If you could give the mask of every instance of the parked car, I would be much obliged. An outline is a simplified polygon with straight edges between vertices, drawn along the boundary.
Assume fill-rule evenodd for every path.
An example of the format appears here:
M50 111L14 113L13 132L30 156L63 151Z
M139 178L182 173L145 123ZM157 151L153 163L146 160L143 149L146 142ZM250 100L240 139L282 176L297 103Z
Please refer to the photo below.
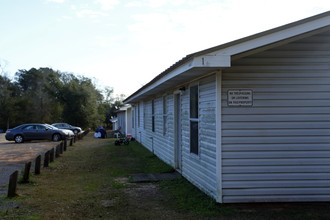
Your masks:
M59 141L64 139L68 137L69 134L63 130L51 127L44 124L39 124L35 123L33 124L24 124L19 126L12 129L8 129L5 136L6 140L10 141L14 141L17 143L21 143L28 140L46 140Z
M47 124L45 124L46 126L52 128L50 129L55 129L55 130L59 129L63 131L66 135L66 137L73 137L74 135L73 131L68 129L61 129L51 125Z
M73 126L67 123L55 123L51 125L61 129L67 129L71 130L76 134L81 132L83 130L79 127Z

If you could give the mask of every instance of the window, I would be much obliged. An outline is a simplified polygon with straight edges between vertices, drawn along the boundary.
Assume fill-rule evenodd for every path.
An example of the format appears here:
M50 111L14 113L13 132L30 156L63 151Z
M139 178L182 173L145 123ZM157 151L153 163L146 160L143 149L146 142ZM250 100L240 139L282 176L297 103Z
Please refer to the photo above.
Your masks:
M36 128L36 126L34 125L28 125L30 126L26 126L26 127L22 129L25 130L35 130Z
M151 105L152 109L151 108L152 111L152 132L155 132L155 113L154 104L154 100L152 100L152 107Z
M144 122L143 127L145 130L146 128L146 103L144 103L143 108L143 124Z
M39 130L46 130L46 127L42 125L36 125L36 129Z
M131 114L132 120L132 128L136 127L135 126L135 116L134 118L135 114L134 116L135 113L134 108L135 108L133 105Z
M199 98L198 89L199 91L198 85L196 85L190 87L190 152L198 155L199 153L199 143L198 126L198 118L199 110L198 112L199 106Z
M140 104L139 102L137 106L138 116L138 126L140 129Z
M167 131L167 97L165 96L163 96L163 135L166 135Z

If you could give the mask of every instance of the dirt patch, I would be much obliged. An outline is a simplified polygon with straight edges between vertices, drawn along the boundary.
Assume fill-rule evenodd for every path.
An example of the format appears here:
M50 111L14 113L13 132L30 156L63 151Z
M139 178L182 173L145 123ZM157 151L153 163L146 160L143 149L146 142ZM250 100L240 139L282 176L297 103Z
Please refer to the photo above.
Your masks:
M129 178L116 178L115 180L121 183L125 186L122 190L128 199L128 207L134 207L135 213L137 209L141 212L149 212L148 216L152 219L195 219L196 217L188 213L179 212L175 210L169 208L163 205L168 202L169 198L161 192L160 187L157 183L135 183L129 182ZM140 216L137 213L133 216Z

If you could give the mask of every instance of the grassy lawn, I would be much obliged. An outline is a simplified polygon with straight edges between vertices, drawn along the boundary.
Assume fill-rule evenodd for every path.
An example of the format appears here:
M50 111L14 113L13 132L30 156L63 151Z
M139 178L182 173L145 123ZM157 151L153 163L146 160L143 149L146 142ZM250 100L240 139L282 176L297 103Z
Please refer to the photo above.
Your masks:
M41 176L31 176L31 183L18 185L18 197L10 200L4 198L5 202L14 202L20 205L16 209L0 209L0 219L135 219L273 219L330 219L329 209L330 205L325 204L307 205L309 204L281 205L277 204L227 205L217 204L210 198L182 178L176 180L162 181L158 183L132 183L129 179L130 174L139 173L148 173L171 172L172 168L162 162L150 152L136 143L131 143L127 146L115 146L112 139L94 139L91 134L78 142L47 168L42 170Z

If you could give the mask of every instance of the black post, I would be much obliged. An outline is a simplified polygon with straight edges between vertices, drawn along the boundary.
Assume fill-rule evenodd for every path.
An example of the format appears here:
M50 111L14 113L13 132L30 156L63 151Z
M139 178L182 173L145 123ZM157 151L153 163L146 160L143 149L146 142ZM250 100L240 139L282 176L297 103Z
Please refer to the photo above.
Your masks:
M53 162L54 162L54 149L53 147L50 151L50 160L48 161Z
M64 145L62 140L59 146L59 153L62 154L63 154L63 145Z
M63 150L66 151L67 149L67 139L65 139L64 141L63 139L64 146Z
M35 161L35 175L39 175L40 174L41 162L41 155L38 155Z
M59 146L61 145L57 145L55 149L55 158L58 158L60 154L59 150Z
M18 171L16 171L10 175L9 181L8 192L7 196L10 198L17 196L16 192L17 184L18 175Z
M48 167L49 165L50 155L50 151L47 151L45 154L44 163L44 167Z
M31 162L27 162L25 165L25 167L23 177L22 183L28 183L29 181L30 170L31 166Z
M73 138L71 138L70 141L70 146L74 145L73 144Z

